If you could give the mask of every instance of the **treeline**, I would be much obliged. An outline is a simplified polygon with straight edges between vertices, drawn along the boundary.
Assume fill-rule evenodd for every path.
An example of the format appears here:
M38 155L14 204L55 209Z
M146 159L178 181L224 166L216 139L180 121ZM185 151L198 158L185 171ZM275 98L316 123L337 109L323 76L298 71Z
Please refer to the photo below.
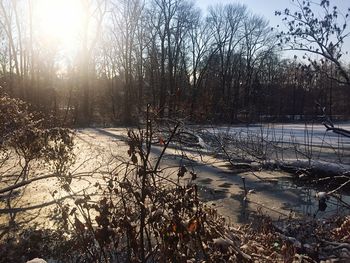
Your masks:
M343 119L350 115L348 104L350 97L350 87L339 80L339 67L331 61L325 60L318 67L311 63L303 65L300 58L288 59L282 57L281 48L288 42L281 39L280 33L270 27L267 20L250 12L245 6L233 4L210 7L204 15L192 1L182 0L87 0L81 2L84 13L84 24L80 37L78 51L69 63L63 63L59 45L48 44L40 39L33 25L33 9L36 2L29 0L0 0L0 85L9 94L29 102L32 106L53 114L64 122L81 126L92 125L106 125L135 123L148 104L162 117L180 117L195 122L236 122L296 120L317 115L319 111L316 102L326 108L327 113Z

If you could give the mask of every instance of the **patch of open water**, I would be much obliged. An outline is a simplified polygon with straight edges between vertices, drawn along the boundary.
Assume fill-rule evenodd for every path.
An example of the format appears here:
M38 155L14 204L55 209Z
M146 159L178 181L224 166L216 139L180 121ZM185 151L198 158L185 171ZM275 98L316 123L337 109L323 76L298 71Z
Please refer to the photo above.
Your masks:
M348 193L334 194L328 194L315 186L302 185L294 180L286 178L281 178L276 181L276 187L283 190L290 190L298 192L302 201L302 202L295 204L290 203L286 204L288 206L300 213L307 216L311 216L317 218L322 218L329 217L335 215L346 215L350 213L350 196Z

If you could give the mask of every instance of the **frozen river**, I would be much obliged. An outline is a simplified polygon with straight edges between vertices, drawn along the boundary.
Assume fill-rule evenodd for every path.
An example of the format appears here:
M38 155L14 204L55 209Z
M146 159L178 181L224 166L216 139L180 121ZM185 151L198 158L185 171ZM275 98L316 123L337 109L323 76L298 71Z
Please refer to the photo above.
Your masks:
M195 149L170 147L161 165L163 167L174 167L168 169L168 176L172 177L177 170L179 165L186 165L198 174L197 183L200 189L203 200L211 206L216 208L233 222L240 223L248 222L250 217L258 210L271 216L275 219L296 215L325 216L340 208L336 205L337 200L330 200L330 209L317 214L318 200L314 197L318 190L295 186L289 179L289 174L283 172L257 171L245 171L238 173L230 168L227 161L213 154L207 149ZM115 171L115 167L123 160L128 160L127 130L123 128L98 129L90 128L76 130L75 150L78 159L72 168L73 180L71 186L76 196L86 193L96 193L96 182L101 184L105 183L107 178ZM272 125L241 127L236 126L228 127L220 127L190 128L191 131L195 130L202 134L228 136L243 139L254 137L284 145L291 144L310 145L317 148L327 150L327 155L333 155L335 150L341 152L345 160L348 156L350 138L341 137L331 132L326 132L324 126L320 125L309 126L292 124L294 125ZM59 180L53 178L33 183L22 189L16 195L11 202L11 208L16 214L16 224L25 226L42 225L53 228L53 220L59 216L54 199L64 201L71 207L75 197L61 188ZM6 229L9 217L9 210L6 202L6 198L3 194L0 198L0 234ZM156 143L151 154L155 157L160 153L163 146ZM0 182L0 188L11 182L4 177ZM243 187L242 176L246 183L246 191ZM350 125L345 125L341 127L350 129ZM101 198L97 193L94 198ZM247 190L248 196L244 199Z
M265 140L275 142L306 144L310 144L320 146L322 145L336 147L341 146L350 147L350 139L332 132L333 131L327 131L324 125L320 124L263 124L261 125L233 126L226 126L208 127L204 130L214 134L220 133L223 134L228 134L234 136L238 136L247 137L253 135L262 136ZM344 129L350 130L350 124L346 123L347 124L341 124L334 126Z

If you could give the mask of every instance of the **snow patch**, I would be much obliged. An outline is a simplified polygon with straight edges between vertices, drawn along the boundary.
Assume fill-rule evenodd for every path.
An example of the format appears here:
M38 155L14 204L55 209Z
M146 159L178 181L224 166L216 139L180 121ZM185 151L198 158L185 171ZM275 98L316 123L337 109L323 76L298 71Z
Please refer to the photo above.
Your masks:
M26 262L27 263L48 263L46 261L40 258L35 258L31 260Z

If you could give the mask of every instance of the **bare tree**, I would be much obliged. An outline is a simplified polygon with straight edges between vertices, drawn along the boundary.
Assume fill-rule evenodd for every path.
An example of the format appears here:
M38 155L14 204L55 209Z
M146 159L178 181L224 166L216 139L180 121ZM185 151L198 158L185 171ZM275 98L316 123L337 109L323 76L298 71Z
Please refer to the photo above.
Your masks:
M256 86L258 81L258 75L268 54L275 48L274 36L268 26L268 22L263 18L255 15L252 15L244 19L244 36L243 53L245 60L246 71L245 76L244 104L248 109L249 115L252 115L255 111L252 109L253 105L257 106L257 100L259 91Z
M214 101L214 112L225 112L225 108L222 106L228 105L232 89L232 64L235 53L240 53L240 46L245 36L243 33L243 21L247 13L245 6L239 5L227 5L225 6L219 5L215 7L212 7L209 11L208 21L210 25L213 36L214 44L218 46L220 85L220 90L216 90ZM223 103L219 102L221 97Z
M123 76L124 86L124 97L123 106L124 110L123 114L125 123L131 123L133 115L133 105L136 101L134 98L133 93L135 90L135 49L137 28L138 28L142 13L143 7L142 2L139 0L125 1L127 0L120 0L116 1L112 1L112 24L113 22L112 32L120 58L119 73Z
M76 110L78 110L78 122L83 125L89 125L91 117L92 112L91 97L90 99L89 76L95 70L92 64L92 55L97 43L100 39L104 18L107 11L107 4L106 0L90 1L81 0L81 4L84 11L82 36L81 40L80 61L80 89L82 92L82 99L81 106L76 105Z
M208 34L209 24L202 17L199 11L197 11L192 15L193 19L189 30L189 34L190 38L189 42L189 51L190 55L189 66L190 81L192 86L191 102L190 115L193 116L201 86L203 79L203 77L206 72L211 55L212 56L217 52L218 48L211 48L211 42L212 34Z
M335 78L324 71L330 78L334 79L340 83L350 85L350 77L345 65L342 61L342 58L347 51L344 48L344 41L350 37L350 32L348 28L350 9L346 10L344 14L335 6L331 6L331 1L327 0L323 0L318 3L310 1L305 1L295 0L293 8L282 11L275 11L276 15L283 16L283 20L287 28L287 32L281 31L278 35L280 39L280 45L285 47L288 50L294 50L304 52L304 58L307 58L315 70L319 71L323 69L319 65L325 63L325 60L329 61L335 65L337 71L339 72L340 78ZM323 57L320 61L311 56L314 55Z
M13 70L13 66L15 70L14 74L15 73L17 76L20 74L20 70L17 53L17 49L16 47L13 29L13 11L11 2L10 2L2 0L0 2L0 7L1 15L0 24L6 34L9 48L8 49L9 64L10 86L11 92L13 92L13 76L12 78Z

